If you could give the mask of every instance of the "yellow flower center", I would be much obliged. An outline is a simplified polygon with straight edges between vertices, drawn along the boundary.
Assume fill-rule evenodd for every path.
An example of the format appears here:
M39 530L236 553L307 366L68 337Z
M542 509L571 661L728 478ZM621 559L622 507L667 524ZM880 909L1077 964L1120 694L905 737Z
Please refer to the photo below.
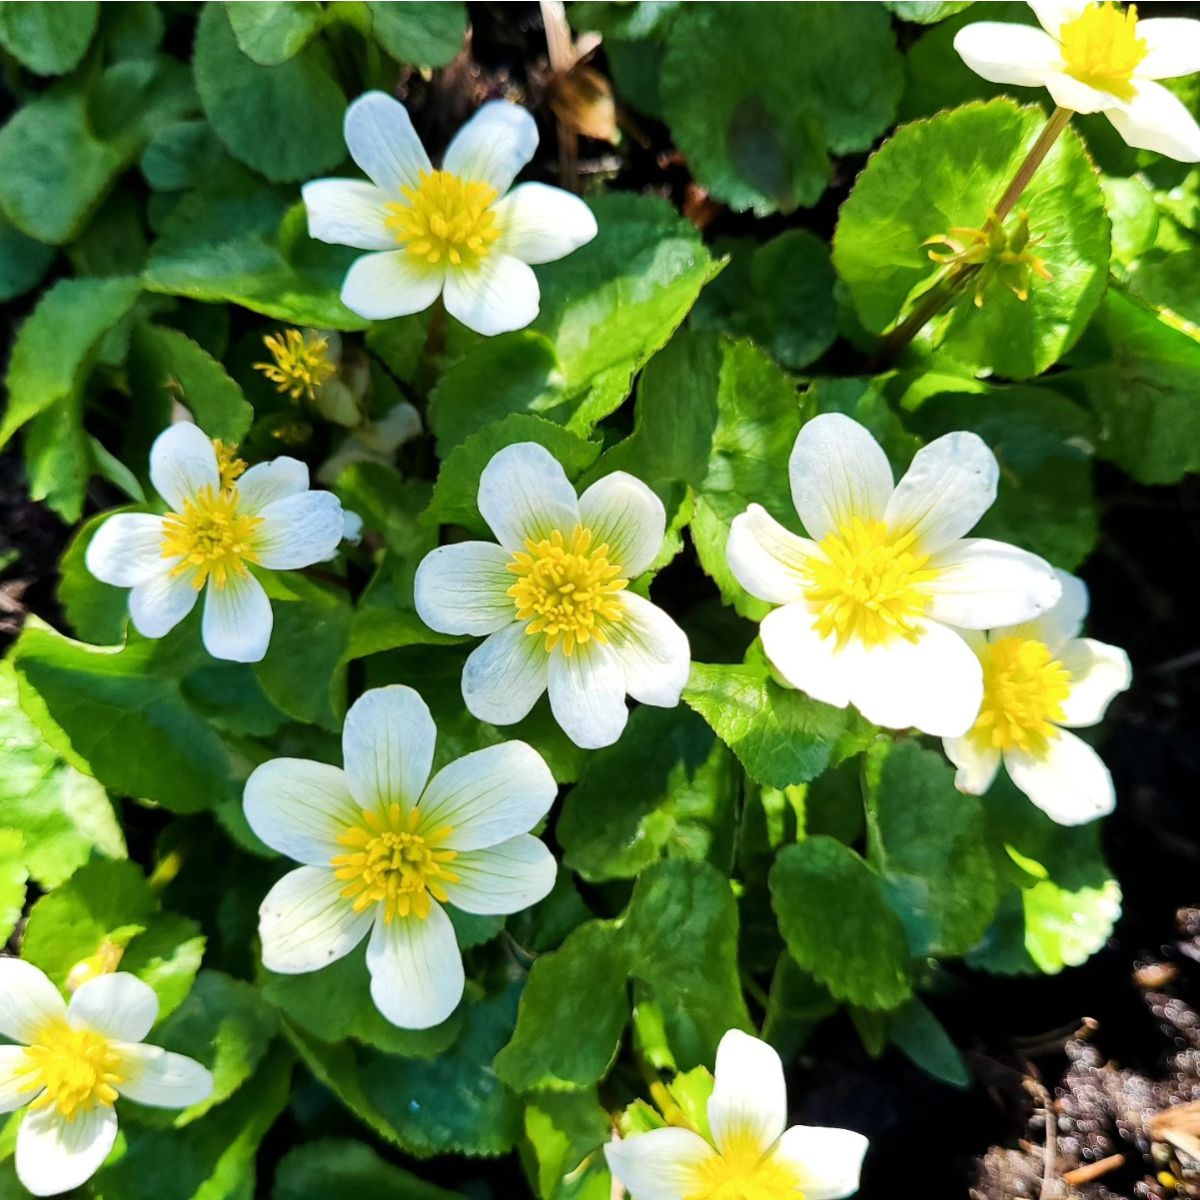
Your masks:
M1137 35L1137 8L1133 5L1123 12L1108 2L1089 6L1078 17L1062 26L1059 33L1066 72L1078 81L1126 100L1137 94L1131 81L1134 70L1146 56L1148 49L1146 41Z
M301 333L298 329L290 328L280 334L264 336L263 341L272 358L272 362L255 363L254 368L260 371L275 385L278 392L286 394L295 402L306 396L312 402L321 386L336 372L336 365L330 360L328 339L311 330Z
M742 1139L734 1138L725 1151L703 1161L696 1169L698 1188L687 1193L686 1200L803 1200L796 1173L788 1164L775 1158L770 1152L764 1154L756 1138L748 1137Z
M240 459L236 453L238 447L234 444L227 445L220 439L213 439L213 446L216 454L220 478L220 490L225 491L229 490L237 479L245 472L247 465L244 460Z
M119 1055L107 1038L93 1031L74 1028L64 1020L57 1020L40 1029L36 1042L25 1049L26 1061L17 1071L26 1078L21 1088L25 1091L42 1091L30 1107L39 1108L56 1105L62 1117L69 1121L97 1105L111 1106L119 1096L114 1085L121 1082Z
M247 574L245 563L258 561L253 546L254 533L262 518L239 513L237 489L215 491L206 485L192 498L184 500L183 511L168 513L164 518L162 546L162 557L181 559L172 571L173 576L191 573L191 584L199 591L211 576L216 588L224 588L231 578Z
M354 911L360 912L373 904L382 904L385 923L412 914L423 919L429 914L431 896L444 903L448 897L443 883L459 881L459 876L445 866L457 857L457 851L437 848L454 832L449 826L433 831L417 832L421 814L416 807L404 813L399 804L393 803L381 811L363 810L359 822L337 838L350 852L334 856L331 861L338 879L346 882L341 896L353 900Z
M629 583L621 574L621 567L608 561L609 546L606 542L593 547L591 530L576 525L569 540L556 529L548 539L526 541L526 552L517 551L506 568L519 578L506 592L514 601L517 619L530 622L525 631L530 636L545 634L545 650L550 653L561 640L564 655L571 656L576 646L592 639L606 643L605 622L618 623L624 616L619 594Z
M1063 704L1070 692L1070 674L1063 664L1054 658L1048 646L1037 640L1011 636L988 643L983 660L985 694L979 715L970 735L980 748L1006 750L1016 748L1036 754L1044 751L1055 731L1053 722L1064 720Z
M501 231L492 205L499 195L489 184L469 181L446 171L420 172L418 187L401 188L407 203L390 203L386 224L409 254L432 266L441 265L476 267L489 254Z
M915 642L922 632L913 622L928 608L929 598L925 585L937 576L927 565L929 556L915 550L915 534L895 534L880 520L863 521L856 517L849 526L820 540L819 545L828 561L810 559L806 567L811 583L804 595L817 612L816 628L823 638L834 634L840 646L856 639L871 647L885 643L898 636Z

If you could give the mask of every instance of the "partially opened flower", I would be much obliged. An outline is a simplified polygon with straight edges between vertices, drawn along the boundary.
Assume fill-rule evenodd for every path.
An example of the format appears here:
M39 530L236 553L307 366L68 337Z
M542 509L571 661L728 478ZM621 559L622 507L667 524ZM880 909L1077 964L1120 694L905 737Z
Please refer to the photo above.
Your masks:
M954 46L969 67L988 81L1025 86L1045 86L1059 107L1082 113L1103 112L1128 144L1187 162L1200 161L1200 127L1182 102L1156 80L1200 72L1200 21L1183 18L1138 19L1134 4L1123 10L1110 3L1094 3L1089 0L1031 0L1030 5L1043 28L999 22L977 22L958 31Z
M956 784L964 793L986 793L1003 761L1010 778L1043 812L1062 825L1086 823L1112 810L1116 800L1111 776L1097 752L1069 729L1098 725L1112 699L1132 683L1129 657L1118 647L1078 636L1088 609L1088 593L1082 581L1061 571L1062 597L1054 608L1033 621L969 638L984 667L985 693L979 716L966 736L944 740L945 751L958 768Z
M68 1005L43 971L20 959L0 958L0 1035L18 1044L0 1046L0 1114L27 1107L17 1132L15 1164L19 1180L34 1196L54 1195L80 1186L100 1168L113 1146L118 1126L114 1104L121 1097L158 1108L185 1108L207 1099L213 1089L211 1072L191 1058L142 1043L157 1018L158 1000L152 988L127 972L101 975L79 986Z
M491 746L454 761L430 777L437 731L428 709L416 691L400 685L368 691L349 709L343 732L344 768L286 757L261 764L247 780L243 805L249 825L267 845L304 865L281 878L261 903L259 929L266 968L291 975L317 970L347 955L366 938L371 997L384 1017L400 1027L423 1028L438 1024L452 1013L463 994L464 972L453 926L443 903L470 913L507 915L541 900L553 886L557 866L548 848L528 831L549 812L557 791L553 776L537 752L518 740Z
M538 313L540 288L530 265L558 260L595 237L596 221L584 201L562 190L534 182L512 187L515 176L532 157L538 142L536 123L526 109L500 100L484 104L449 144L440 169L434 169L403 105L381 92L369 92L350 105L345 118L345 137L351 156L372 182L327 178L306 184L303 190L312 238L372 251L354 262L343 283L342 301L364 318L376 320L420 312L442 295L449 313L478 333L490 335L526 327Z
M539 444L518 443L499 450L480 475L478 509L501 544L470 541L439 547L423 558L415 579L415 605L428 626L445 633L487 635L465 664L462 685L466 706L478 719L505 726L524 718L547 689L554 718L576 745L593 749L617 741L628 719L625 695L661 708L677 705L691 665L687 636L662 610L627 588L628 582L647 570L661 550L665 534L665 508L649 487L626 472L609 473L578 496L558 461Z
M668 1126L607 1144L604 1151L612 1173L634 1200L836 1200L856 1193L868 1139L847 1129L787 1125L787 1093L780 1057L769 1044L734 1029L723 1036L717 1052L714 1087L706 1109L711 1139L690 1128Z
M792 533L756 504L734 520L726 549L734 577L753 595L780 606L762 621L760 633L766 655L783 680L818 700L840 707L853 703L871 722L893 728L913 727L930 734L957 738L972 726L984 694L980 662L958 629L981 629L1028 620L1049 609L1059 598L1060 585L1050 565L1030 553L993 540L964 537L996 499L998 465L987 445L972 432L949 433L921 449L897 486L883 451L866 429L846 416L826 413L809 421L799 433L789 463L792 498L809 538Z
M339 499L330 492L310 491L307 466L285 456L248 468L191 422L177 422L158 436L150 451L150 481L172 510L164 515L117 513L103 522L88 545L85 560L90 573L105 583L130 589L129 617L139 632L150 639L164 636L190 613L202 591L205 595L202 634L205 647L216 658L249 663L264 658L274 622L268 597L249 567L273 570L297 569L332 558L344 533L344 517Z

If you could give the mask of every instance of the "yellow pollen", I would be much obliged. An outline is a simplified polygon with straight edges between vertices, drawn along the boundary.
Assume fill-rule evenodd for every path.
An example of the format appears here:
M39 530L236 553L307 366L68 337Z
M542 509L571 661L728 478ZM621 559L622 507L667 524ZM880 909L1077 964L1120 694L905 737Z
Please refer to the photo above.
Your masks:
M253 546L255 531L262 518L238 513L238 496L236 488L215 492L207 485L192 498L185 500L182 513L168 513L164 518L161 555L165 558L179 558L171 573L176 576L191 573L192 586L199 591L210 577L217 588L224 588L231 578L248 574L245 564L259 561Z
M492 205L498 197L497 191L488 184L469 181L446 171L420 172L419 186L400 189L407 203L390 203L386 224L407 252L430 266L442 265L476 267L490 252L501 232Z
M593 547L591 530L576 525L568 541L558 529L547 539L526 541L526 552L516 551L506 569L519 578L506 592L514 601L518 620L530 622L525 631L529 636L545 635L545 650L550 653L561 640L563 654L571 656L576 646L590 641L607 642L604 624L623 620L623 606L618 594L629 585L619 566L610 562L607 542Z
M1083 83L1127 101L1137 93L1131 81L1135 69L1146 56L1148 49L1146 41L1137 35L1137 9L1133 4L1123 11L1108 2L1088 6L1080 15L1060 28L1059 34L1066 73Z
M929 596L925 586L936 577L936 572L926 568L930 556L915 550L915 533L895 534L880 520L863 521L856 517L849 526L820 540L819 545L828 561L810 559L807 566L810 583L804 595L817 612L816 628L822 637L835 635L840 647L855 639L872 647L899 637L916 642L922 632L914 623L928 608Z
M25 1077L20 1090L40 1093L30 1106L35 1109L55 1105L63 1118L71 1122L77 1115L98 1105L111 1106L119 1096L114 1085L122 1081L119 1056L107 1038L93 1031L75 1028L63 1019L45 1025L38 1033L35 1042L26 1048L24 1064L17 1069L17 1074Z
M228 491L237 479L245 472L247 465L245 461L237 457L237 444L226 445L221 439L213 439L213 446L216 454L220 478L219 486L222 491Z
M1070 674L1063 664L1054 658L1048 646L1038 640L1009 636L987 644L983 660L985 694L979 715L969 735L981 749L995 748L1003 751L1017 748L1033 754L1042 754L1055 733L1054 723L1065 719L1063 704L1070 692Z
M697 1188L686 1193L686 1200L803 1200L799 1179L791 1167L768 1151L764 1154L756 1137L733 1138L723 1152L705 1160L696 1168Z
M451 827L419 832L420 812L415 806L405 814L400 805L395 802L377 811L363 810L359 821L336 839L350 851L330 859L337 878L345 882L341 895L353 901L354 911L361 912L373 904L382 904L385 923L412 914L424 920L430 911L431 897L443 902L449 898L443 884L458 882L459 876L445 866L457 857L457 851L437 848L454 832Z
M328 339L313 330L302 332L290 327L280 334L264 336L263 341L274 361L254 363L254 368L264 374L276 387L277 391L298 402L303 396L312 401L323 384L335 373L336 365L330 360Z

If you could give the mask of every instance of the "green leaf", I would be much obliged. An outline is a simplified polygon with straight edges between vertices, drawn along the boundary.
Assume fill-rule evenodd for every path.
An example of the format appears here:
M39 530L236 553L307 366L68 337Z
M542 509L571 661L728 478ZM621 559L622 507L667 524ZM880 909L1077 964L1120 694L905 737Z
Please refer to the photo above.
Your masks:
M0 302L7 302L33 289L44 277L55 257L55 247L45 245L27 236L15 227L0 213Z
M527 1097L524 1115L525 1140L528 1152L524 1155L526 1170L535 1184L537 1195L545 1200L554 1200L575 1194L571 1189L574 1176L586 1159L593 1158L597 1169L604 1170L604 1160L599 1148L611 1137L611 1124L608 1114L600 1105L594 1091L589 1090L576 1093L551 1092ZM611 1193L611 1180L606 1192L600 1193L607 1198Z
M148 184L157 191L172 192L202 185L207 175L227 156L210 124L201 118L175 122L165 127L152 138L141 157L140 168Z
M29 876L24 863L25 838L19 830L0 826L0 943L7 942L23 912L26 896L26 887ZM9 819L5 809L5 821Z
M39 75L61 75L73 70L82 59L96 30L100 6L93 0L86 0L68 5L41 2L37 0L7 1L0 4L0 44L26 67Z
M128 591L98 581L87 568L85 560L87 547L99 527L114 511L108 511L94 515L81 525L67 546L59 563L58 599L74 632L80 639L99 645L114 645L123 639L128 622Z
M456 1L431 3L417 0L402 4L369 0L367 6L372 15L374 36L388 53L401 63L430 67L443 67L457 55L463 44L467 28L467 14L465 5Z
M934 1077L958 1088L966 1088L970 1082L970 1074L962 1056L939 1021L918 998L914 997L888 1016L888 1035L890 1040L916 1065Z
M261 66L277 66L294 57L326 24L326 15L322 5L311 0L261 0L253 4L233 3L224 6L238 46L242 53Z
M972 0L884 0L885 7L903 20L922 25L934 24L953 16L971 7Z
M417 1178L409 1172L384 1161L364 1144L347 1140L324 1139L294 1147L284 1157L277 1168L271 1200L312 1200L315 1196L327 1200L461 1200L461 1193L448 1191Z

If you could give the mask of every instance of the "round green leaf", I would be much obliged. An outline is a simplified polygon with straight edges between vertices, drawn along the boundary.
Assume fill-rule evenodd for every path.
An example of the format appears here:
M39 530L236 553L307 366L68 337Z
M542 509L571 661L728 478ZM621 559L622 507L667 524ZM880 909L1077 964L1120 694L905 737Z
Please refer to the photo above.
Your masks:
M232 3L225 6L229 22L241 51L260 66L277 66L294 57L323 26L326 18L323 6L313 0L260 0L254 3Z
M84 0L69 4L41 2L37 0L8 0L0 5L0 44L29 69L40 75L60 75L72 70L82 59L95 32L100 6L95 0Z

